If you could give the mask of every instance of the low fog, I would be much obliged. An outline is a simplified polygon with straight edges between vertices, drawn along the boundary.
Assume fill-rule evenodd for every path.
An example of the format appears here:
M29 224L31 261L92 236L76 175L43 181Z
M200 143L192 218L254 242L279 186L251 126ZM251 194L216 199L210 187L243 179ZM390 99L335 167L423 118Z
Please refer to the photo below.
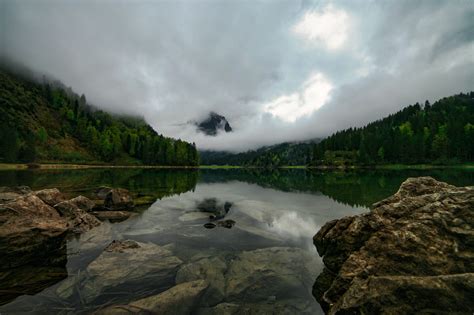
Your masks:
M278 1L262 2L240 1L159 1L155 2L109 1L18 1L2 0L0 4L0 54L23 64L34 70L57 78L80 94L85 93L89 102L102 109L116 113L141 115L160 133L196 143L199 149L241 151L281 142L305 140L325 136L339 129L363 125L416 102L434 101L442 97L474 89L474 6L472 1ZM186 122L204 119L211 110L226 117L234 131L211 137L197 132L195 126Z

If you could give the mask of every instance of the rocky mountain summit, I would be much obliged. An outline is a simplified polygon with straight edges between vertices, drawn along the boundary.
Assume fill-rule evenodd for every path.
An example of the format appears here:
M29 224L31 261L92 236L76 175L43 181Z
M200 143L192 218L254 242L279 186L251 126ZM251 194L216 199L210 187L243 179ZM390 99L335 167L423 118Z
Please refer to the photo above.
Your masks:
M474 310L474 229L474 187L455 187L428 177L408 178L401 186L396 194L373 205L372 211L361 215L346 217L328 222L314 237L314 243L325 265L323 272L318 276L313 288L313 293L327 314L471 314Z
M198 123L196 123L198 130L209 136L216 136L218 132L224 131L225 132L232 132L232 129L229 123L225 117L218 114L214 112L211 112L208 117L204 120Z

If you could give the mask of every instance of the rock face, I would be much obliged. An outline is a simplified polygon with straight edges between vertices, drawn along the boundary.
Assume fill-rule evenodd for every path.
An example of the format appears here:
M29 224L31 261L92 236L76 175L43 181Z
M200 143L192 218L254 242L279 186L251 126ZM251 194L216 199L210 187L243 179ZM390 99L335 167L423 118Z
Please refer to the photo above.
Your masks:
M207 135L212 136L216 136L218 132L222 131L226 132L232 132L232 129L225 117L213 112L211 112L208 117L204 120L196 124L198 128L198 131L200 131Z
M431 177L407 178L396 194L374 205L371 212L328 222L314 237L314 243L326 267L314 283L313 294L328 314L372 314L377 313L392 314L438 313L455 314L472 313L474 309L474 230L474 187L459 188L437 181Z

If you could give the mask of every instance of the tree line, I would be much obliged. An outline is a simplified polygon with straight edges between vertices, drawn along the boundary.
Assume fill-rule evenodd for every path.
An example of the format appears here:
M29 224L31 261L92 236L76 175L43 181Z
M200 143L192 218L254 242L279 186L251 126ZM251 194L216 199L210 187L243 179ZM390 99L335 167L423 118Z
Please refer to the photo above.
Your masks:
M158 134L142 119L134 117L125 117L115 116L97 109L88 103L84 95L79 96L59 82L55 82L45 79L40 83L31 79L23 78L4 70L0 70L0 162L24 162L47 161L70 162L92 162L178 166L198 165L199 157L195 145Z
M335 133L314 146L311 165L391 164L396 163L412 164L429 163L452 164L474 161L474 91L466 94L463 93L441 99L431 105L427 100L423 106L418 103L409 106L383 119L373 122L362 128L351 128Z

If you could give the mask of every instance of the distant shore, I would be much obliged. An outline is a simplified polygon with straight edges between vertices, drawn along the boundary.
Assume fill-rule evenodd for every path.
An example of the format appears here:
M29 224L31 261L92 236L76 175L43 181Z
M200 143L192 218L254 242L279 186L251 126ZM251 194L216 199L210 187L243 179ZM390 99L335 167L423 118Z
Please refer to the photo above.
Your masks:
M265 169L264 167L254 166L211 165L189 166L169 166L147 165L119 165L97 164L82 164L40 163L36 164L8 163L0 163L0 170L14 170L37 169L81 169L104 168L111 168L128 169L132 168L137 169ZM460 164L446 165L424 164L409 165L407 164L386 164L384 165L358 166L360 165L344 166L281 166L276 169L303 169L326 170L347 170L370 169L393 170L402 170L411 169L415 170L436 169L474 169L474 164Z

